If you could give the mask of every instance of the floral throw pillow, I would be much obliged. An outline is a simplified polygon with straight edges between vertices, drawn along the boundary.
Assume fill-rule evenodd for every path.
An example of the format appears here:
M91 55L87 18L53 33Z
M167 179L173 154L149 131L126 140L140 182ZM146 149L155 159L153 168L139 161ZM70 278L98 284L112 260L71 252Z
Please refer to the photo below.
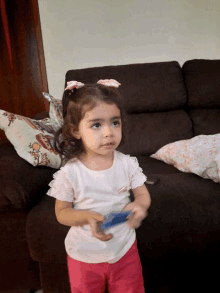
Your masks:
M49 111L50 121L52 126L55 132L56 131L62 127L63 123L62 108L62 103L60 99L56 99L51 95L48 93L43 92L44 97L50 102L50 106Z
M0 129L4 130L7 137L14 147L19 156L27 161L34 166L47 166L53 168L58 169L65 164L65 163L61 155L57 153L53 146L54 142L53 138L55 129L57 127L52 124L50 118L46 118L42 120L34 120L23 116L17 115L0 109Z
M206 179L212 179L215 183L220 182L220 134L216 134L214 135L200 135L188 140L183 140L168 144L158 150L155 154L151 155L152 158L163 161L168 164L172 165L181 171L194 173Z

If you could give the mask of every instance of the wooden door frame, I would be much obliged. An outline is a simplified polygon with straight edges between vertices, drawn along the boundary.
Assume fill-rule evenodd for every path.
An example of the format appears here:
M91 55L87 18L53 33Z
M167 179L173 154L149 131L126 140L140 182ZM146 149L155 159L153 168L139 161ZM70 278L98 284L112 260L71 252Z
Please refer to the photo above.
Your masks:
M44 53L43 44L42 31L41 27L40 16L38 0L31 0L32 2L32 12L34 24L35 32L35 34L37 41L38 56L40 65L41 81L43 91L48 92L49 92L47 75L46 70L45 56Z
M24 116L31 118L35 117L38 113L49 110L49 103L44 97L42 92L49 92L42 36L39 11L38 0L0 0L0 47L2 55L0 62L0 109L12 113ZM4 132L0 129L0 142L6 138Z

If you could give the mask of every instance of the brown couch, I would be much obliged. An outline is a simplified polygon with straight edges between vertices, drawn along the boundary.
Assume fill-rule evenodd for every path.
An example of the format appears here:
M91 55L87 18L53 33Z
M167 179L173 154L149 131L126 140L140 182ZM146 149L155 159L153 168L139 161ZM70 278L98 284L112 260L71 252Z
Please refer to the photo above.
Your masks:
M73 70L67 72L65 81L76 80L86 83L96 82L100 79L114 78L122 84L120 88L129 117L127 142L119 150L137 157L141 167L148 177L159 178L160 182L155 185L147 185L152 201L148 216L136 231L140 257L142 262L146 292L184 292L190 290L196 292L206 289L211 292L213 287L218 290L218 265L220 258L220 188L219 184L191 173L184 173L170 165L149 157L164 145L175 141L188 139L201 134L207 135L220 133L220 60L189 60L181 68L178 62L166 62L112 66ZM15 289L36 289L42 287L45 293L70 293L69 286L64 239L70 227L60 225L56 220L54 210L55 199L46 195L48 184L57 170L46 167L34 167L18 156L10 142L0 145L0 180L1 184L0 199L0 246L0 290ZM49 113L41 113L38 118L46 117Z

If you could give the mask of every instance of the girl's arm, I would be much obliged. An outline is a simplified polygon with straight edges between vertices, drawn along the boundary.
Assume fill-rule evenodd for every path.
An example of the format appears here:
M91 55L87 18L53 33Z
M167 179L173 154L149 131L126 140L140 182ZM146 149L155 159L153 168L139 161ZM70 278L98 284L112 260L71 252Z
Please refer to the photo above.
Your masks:
M74 210L73 207L74 206L72 202L61 201L57 199L56 198L55 208L55 212L57 220L60 224L68 226L84 226L82 225L88 224L87 215L84 210Z
M56 199L55 208L55 214L58 222L63 225L70 226L82 226L88 224L91 226L92 235L102 241L106 241L110 240L113 236L111 234L107 234L107 235L100 231L99 230L100 223L104 221L105 217L99 213L87 210L79 210L73 209L73 203L64 201L59 201L61 200Z
M150 195L144 183L143 185L137 188L133 189L132 190L132 191L134 195L134 201L130 203L125 207L124 211L128 211L131 210L132 212L132 214L127 222L128 225L132 228L138 228L141 224L142 220L147 216L147 211L149 208L151 204L151 200Z
M132 190L135 199L134 202L143 206L148 210L148 208L149 208L151 204L151 200L150 195L144 183L143 185Z

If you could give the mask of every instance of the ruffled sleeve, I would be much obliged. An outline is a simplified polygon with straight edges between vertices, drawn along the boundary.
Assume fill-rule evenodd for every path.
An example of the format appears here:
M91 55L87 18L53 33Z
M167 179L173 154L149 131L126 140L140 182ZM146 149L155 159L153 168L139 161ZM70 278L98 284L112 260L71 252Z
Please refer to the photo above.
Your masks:
M52 187L48 190L47 195L51 196L59 200L64 201L70 202L74 202L74 190L72 185L62 167L61 169L53 174L53 178L54 178L49 184L50 187Z
M136 157L131 157L128 155L127 154L128 164L128 173L131 186L131 189L134 189L138 187L142 186L147 179L147 178L144 174L142 169L139 165L138 161Z

